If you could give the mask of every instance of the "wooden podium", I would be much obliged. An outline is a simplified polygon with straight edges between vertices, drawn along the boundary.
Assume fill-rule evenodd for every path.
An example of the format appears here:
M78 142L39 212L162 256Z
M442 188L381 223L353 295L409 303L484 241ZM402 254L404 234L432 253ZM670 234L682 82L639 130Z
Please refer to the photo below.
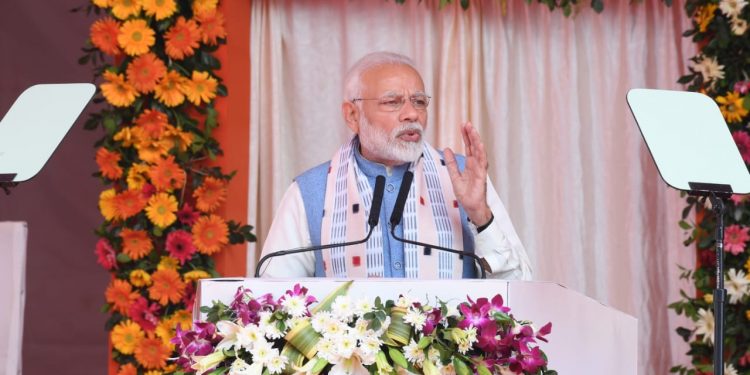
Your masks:
M364 296L394 299L400 294L407 294L421 300L435 301L436 298L457 304L466 300L467 295L472 298L485 297L490 298L497 294L501 294L517 319L532 321L537 328L552 321L552 332L548 337L549 343L539 343L549 358L549 368L557 370L561 374L637 374L637 319L598 302L586 296L555 283L494 280L416 280L394 279L362 279L354 281L348 294L355 298ZM203 318L198 307L211 305L212 301L220 301L229 304L239 286L251 289L254 294L272 293L276 299L297 283L309 289L309 294L321 298L329 293L345 280L313 278L294 279L248 279L206 279L200 281L194 309L194 319Z

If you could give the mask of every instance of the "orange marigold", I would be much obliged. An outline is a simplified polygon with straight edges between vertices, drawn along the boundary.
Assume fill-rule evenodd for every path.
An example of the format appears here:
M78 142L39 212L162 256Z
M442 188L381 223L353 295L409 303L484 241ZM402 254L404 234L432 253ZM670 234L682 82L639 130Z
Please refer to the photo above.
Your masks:
M118 35L118 42L121 47L128 55L135 56L143 54L149 51L149 49L155 42L155 33L148 25L144 19L133 19L127 21L120 27L120 31Z
M200 105L201 102L209 103L214 97L215 99L218 82L215 78L211 77L208 72L192 71L192 79L186 81L182 84L181 88L187 99L195 105Z
M146 369L157 369L162 368L167 365L167 360L172 352L172 350L169 346L164 344L159 338L143 338L135 348L135 357L137 362Z
M190 144L192 144L193 139L193 135L190 133L181 131L181 130L170 125L165 128L166 129L162 138L162 141L166 142L172 146L169 148L177 148L182 152L186 151Z
M192 228L193 241L199 252L208 255L214 254L220 250L228 243L228 227L226 223L220 216L214 215L200 217Z
M126 219L137 214L143 210L147 203L140 190L129 189L121 193L116 196L114 202L117 212L117 216L122 219Z
M183 17L179 17L174 25L164 34L165 42L165 51L168 56L176 60L181 60L194 54L194 49L199 47L200 33L197 23L193 20L187 20Z
M110 17L105 17L94 22L90 29L90 37L92 44L104 53L115 56L121 53L117 40L119 32L120 26L119 22Z
M217 9L218 0L194 0L192 6L194 14L201 14L215 10Z
M155 88L155 97L166 106L173 107L184 103L185 97L181 89L181 88L186 78L175 71L169 71L166 75Z
M207 44L212 45L217 44L218 38L226 38L226 31L224 27L224 19L223 14L216 10L209 11L196 15L196 18L200 25L200 32L202 41Z
M163 158L156 162L151 168L149 172L150 177L153 184L159 191L170 191L174 189L179 189L183 187L186 181L186 173L174 160L174 156L170 154L167 158Z
M113 180L120 178L123 174L123 170L118 164L121 158L120 154L114 151L110 151L103 147L101 147L97 150L96 157L96 162L103 177Z
M118 216L118 212L115 201L117 196L115 189L108 189L100 193L99 200L99 208L102 215L106 220L110 221L114 219Z
M147 174L150 168L148 165L142 164L133 164L128 171L126 180L129 189L137 190L142 189L143 185L147 182Z
M120 233L123 242L122 247L124 253L134 260L141 259L150 253L153 249L153 245L149 234L143 230L133 230L125 227Z
M113 310L125 315L128 311L130 306L139 296L138 292L133 292L131 284L124 280L118 279L113 279L105 293L105 297L107 302L112 305Z
M105 8L110 6L111 4L111 0L92 0L92 3L98 7L101 8Z
M149 199L146 211L147 216L151 222L160 227L165 228L172 224L176 219L176 212L178 209L178 204L176 198L170 194L162 192L162 193L155 194Z
M182 280L179 273L173 269L162 269L154 272L151 276L152 284L148 289L150 299L157 301L162 305L166 305L169 303L177 303L181 300L185 293L186 285Z
M119 19L124 20L134 15L138 15L141 8L139 0L111 0L112 13L115 17Z
M194 191L193 195L196 199L196 208L204 212L211 212L218 208L226 199L226 185L224 180L219 179L212 177L206 177L204 180L202 185Z
M99 85L105 98L111 105L118 107L126 107L131 105L139 94L131 84L127 83L123 75L109 71L105 71L102 75L106 82Z
M138 375L138 371L136 367L131 363L127 363L127 364L121 366L118 371L116 375Z
M144 161L150 163L155 163L161 158L166 156L171 147L171 146L168 142L152 140L143 140L134 145L137 149L139 158Z
M161 20L170 17L177 9L176 2L173 0L142 0L142 6L145 13L150 16L154 16L157 20Z
M143 338L145 336L143 331L139 325L129 320L126 320L116 325L111 331L110 338L115 349L124 354L133 354L135 349Z
M160 139L163 133L168 124L168 118L166 114L158 110L147 109L136 119L135 124L138 126L144 131L146 135L152 139Z
M149 52L137 57L130 62L126 71L128 81L141 93L153 92L158 82L166 73L166 66L162 60L157 57L154 53Z

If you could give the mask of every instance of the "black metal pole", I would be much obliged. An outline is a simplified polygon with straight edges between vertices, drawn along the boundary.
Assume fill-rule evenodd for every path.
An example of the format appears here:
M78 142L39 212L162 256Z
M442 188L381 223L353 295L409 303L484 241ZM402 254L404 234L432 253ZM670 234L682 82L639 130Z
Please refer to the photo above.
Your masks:
M712 192L710 197L714 212L716 215L717 223L715 232L716 236L716 286L713 296L714 313L715 317L714 336L714 375L724 375L724 369L723 347L724 335L724 303L726 295L726 291L724 287L724 220L725 208L723 199Z

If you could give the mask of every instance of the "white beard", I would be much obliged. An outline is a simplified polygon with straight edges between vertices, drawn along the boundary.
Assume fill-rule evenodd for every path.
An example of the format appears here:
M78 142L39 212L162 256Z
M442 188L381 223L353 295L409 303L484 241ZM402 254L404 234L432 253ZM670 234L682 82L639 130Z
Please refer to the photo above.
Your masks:
M419 123L413 122L403 123L389 134L380 128L371 125L371 124L363 113L360 119L360 144L373 154L380 159L404 163L415 162L422 155L423 149L423 128ZM420 140L416 142L407 141L403 141L397 136L406 131L414 131L420 134Z

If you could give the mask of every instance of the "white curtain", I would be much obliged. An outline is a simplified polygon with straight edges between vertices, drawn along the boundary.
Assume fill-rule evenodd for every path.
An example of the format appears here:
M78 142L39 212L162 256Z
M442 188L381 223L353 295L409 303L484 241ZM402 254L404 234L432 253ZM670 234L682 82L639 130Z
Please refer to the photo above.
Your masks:
M535 269L535 279L556 281L639 318L639 369L642 374L667 373L670 365L687 362L686 347L673 331L677 323L684 323L665 307L677 298L679 288L691 289L677 280L677 264L692 266L694 255L680 244L685 234L676 226L683 203L678 193L667 188L660 178L624 100L628 89L638 87L681 89L676 83L695 47L680 35L690 25L678 0L670 9L658 0L632 4L628 1L607 2L605 11L599 15L584 6L570 19L541 5L517 1L474 1L467 12L454 3L438 10L438 1L407 1L406 5L377 1L256 1L251 4L251 131L250 222L257 224L260 246L282 195L296 174L327 160L350 135L340 116L343 74L352 63L370 51L389 50L413 57L432 96L426 139L436 146L462 149L458 123L470 119L478 128L489 151L490 174L525 245Z

